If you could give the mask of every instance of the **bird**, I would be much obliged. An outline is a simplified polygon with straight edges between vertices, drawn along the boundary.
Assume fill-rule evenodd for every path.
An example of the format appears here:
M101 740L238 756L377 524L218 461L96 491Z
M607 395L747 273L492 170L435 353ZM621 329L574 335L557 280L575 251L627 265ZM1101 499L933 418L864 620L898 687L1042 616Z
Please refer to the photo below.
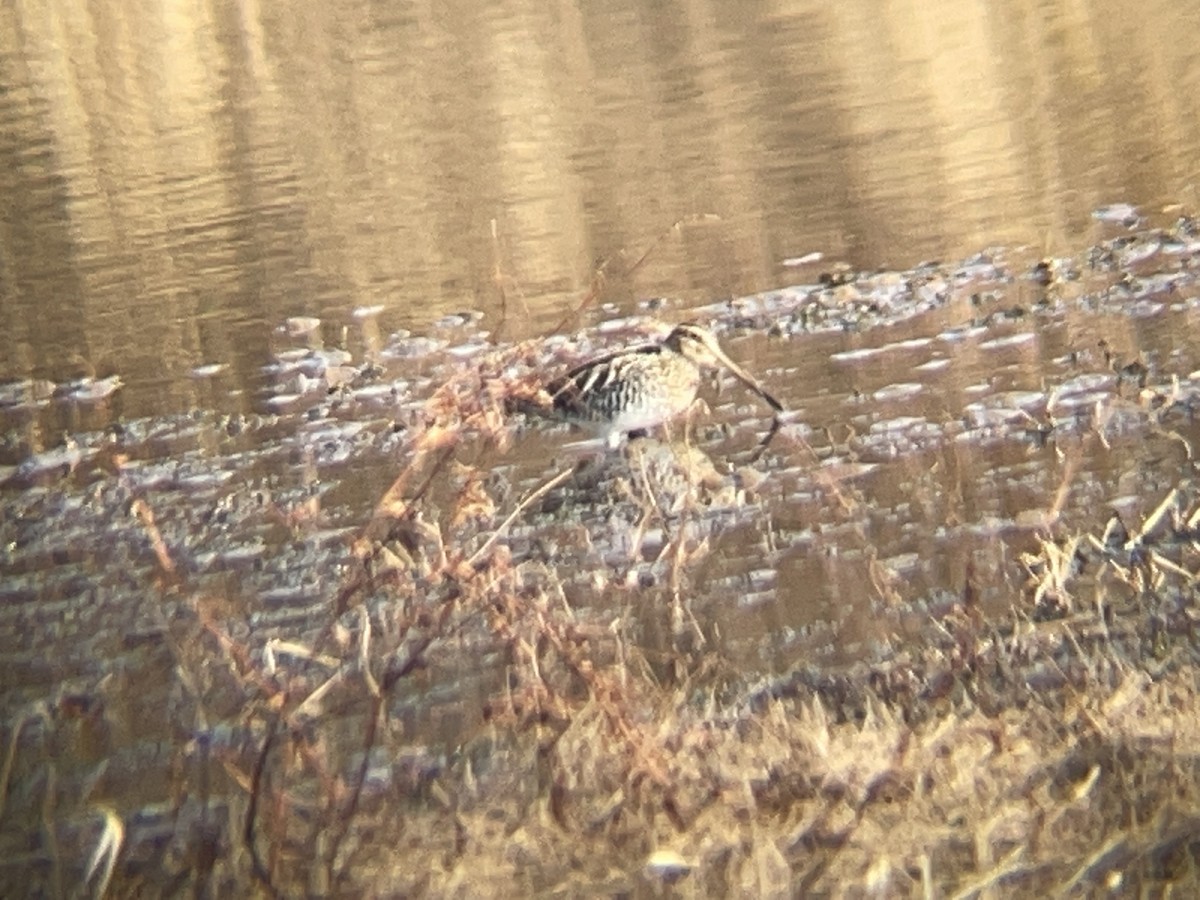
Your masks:
M724 367L760 397L777 413L784 411L782 405L751 375L731 360L723 351L711 331L693 322L676 325L662 340L631 347L590 360L546 385L556 416L599 432L611 449L617 447L623 435L659 426L686 412L695 401L701 381L702 370Z

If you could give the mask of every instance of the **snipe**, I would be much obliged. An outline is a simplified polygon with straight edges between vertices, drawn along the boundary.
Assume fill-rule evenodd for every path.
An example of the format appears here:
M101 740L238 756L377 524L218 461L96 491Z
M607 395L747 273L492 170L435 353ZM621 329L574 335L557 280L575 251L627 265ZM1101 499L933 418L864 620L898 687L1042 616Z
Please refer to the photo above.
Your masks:
M702 369L724 367L779 413L783 408L755 378L732 361L722 350L711 332L693 322L676 326L662 341L640 345L591 360L548 385L555 412L569 421L593 428L605 437L610 447L615 447L623 434L658 426L686 412L697 397Z

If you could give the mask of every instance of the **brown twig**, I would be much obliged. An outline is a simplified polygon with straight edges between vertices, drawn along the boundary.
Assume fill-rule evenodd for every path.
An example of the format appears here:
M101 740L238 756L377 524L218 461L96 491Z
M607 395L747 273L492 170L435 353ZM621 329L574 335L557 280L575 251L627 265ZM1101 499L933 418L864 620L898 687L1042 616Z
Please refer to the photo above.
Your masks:
M267 761L275 740L279 723L277 717L272 716L269 721L266 735L252 774L247 812L243 836L243 841L251 857L252 875L273 898L282 898L282 894L273 883L269 872L263 863L258 851L255 840L255 824Z
M178 576L177 570L165 541L156 525L153 512L149 505L141 498L137 498L132 503L131 510L137 517L143 528L149 540L157 562L163 574L171 581L177 580Z
M584 297L553 329L553 333L561 333L572 329L578 322L583 313L598 299L604 286L607 270L613 260L626 254L623 248L601 260L593 269L592 286ZM638 258L627 270L628 275L634 274L648 261L659 246L667 237L678 232L685 226L702 222L719 221L719 216L708 213L681 218L657 235Z
M516 507L485 541L482 546L465 561L467 566L474 566L496 542L518 516L532 503L572 475L574 470L569 468L556 474L532 491L519 501Z

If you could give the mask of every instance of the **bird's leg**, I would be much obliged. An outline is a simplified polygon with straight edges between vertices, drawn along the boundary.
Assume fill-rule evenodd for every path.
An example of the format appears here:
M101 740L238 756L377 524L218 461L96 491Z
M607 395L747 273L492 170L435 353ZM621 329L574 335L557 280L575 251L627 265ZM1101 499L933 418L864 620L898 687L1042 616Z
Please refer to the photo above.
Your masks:
M711 413L711 409L703 398L697 396L689 406L684 416L684 443L687 448L691 446L690 438L694 417L698 414L702 414L706 415Z

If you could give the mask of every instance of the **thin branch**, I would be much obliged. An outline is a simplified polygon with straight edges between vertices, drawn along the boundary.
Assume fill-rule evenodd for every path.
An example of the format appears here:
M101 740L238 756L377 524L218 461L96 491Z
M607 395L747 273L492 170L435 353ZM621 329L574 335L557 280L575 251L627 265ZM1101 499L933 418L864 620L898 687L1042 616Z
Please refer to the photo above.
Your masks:
M283 896L273 883L271 877L258 852L255 840L255 824L267 761L277 735L279 722L277 718L273 717L269 720L267 733L253 770L245 826L243 833L243 841L250 854L253 874L271 897L281 900Z
M493 532L484 543L466 562L467 567L472 567L496 542L506 530L528 506L566 479L573 473L573 469L568 468L556 474L523 498L509 515Z

